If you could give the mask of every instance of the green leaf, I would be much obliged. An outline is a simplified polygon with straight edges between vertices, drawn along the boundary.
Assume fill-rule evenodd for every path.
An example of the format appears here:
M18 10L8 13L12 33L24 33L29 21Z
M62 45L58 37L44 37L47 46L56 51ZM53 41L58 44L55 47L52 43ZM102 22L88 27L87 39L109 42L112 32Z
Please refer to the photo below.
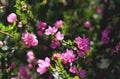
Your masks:
M72 79L81 79L77 76L76 76Z

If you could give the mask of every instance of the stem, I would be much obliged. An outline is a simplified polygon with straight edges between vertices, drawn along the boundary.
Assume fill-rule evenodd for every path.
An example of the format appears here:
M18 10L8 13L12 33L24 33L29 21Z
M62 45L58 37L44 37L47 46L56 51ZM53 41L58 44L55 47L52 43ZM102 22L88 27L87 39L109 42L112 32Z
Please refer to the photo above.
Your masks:
M8 33L4 32L0 30L0 33L7 35L13 38L15 38L13 36Z

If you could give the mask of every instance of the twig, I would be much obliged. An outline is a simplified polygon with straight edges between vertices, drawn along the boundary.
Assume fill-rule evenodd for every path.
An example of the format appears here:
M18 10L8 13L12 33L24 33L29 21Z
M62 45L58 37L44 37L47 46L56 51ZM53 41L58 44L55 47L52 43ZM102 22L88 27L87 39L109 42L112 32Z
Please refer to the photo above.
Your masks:
M7 35L13 38L15 38L13 36L8 33L4 32L0 30L0 33Z

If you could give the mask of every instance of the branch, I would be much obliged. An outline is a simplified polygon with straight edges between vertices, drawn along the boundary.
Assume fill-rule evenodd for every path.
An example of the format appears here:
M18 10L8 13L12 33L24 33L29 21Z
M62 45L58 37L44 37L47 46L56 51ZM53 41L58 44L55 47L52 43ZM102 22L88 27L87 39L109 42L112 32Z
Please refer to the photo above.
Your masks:
M0 30L0 33L7 35L13 38L15 38L13 36L8 33L4 32Z

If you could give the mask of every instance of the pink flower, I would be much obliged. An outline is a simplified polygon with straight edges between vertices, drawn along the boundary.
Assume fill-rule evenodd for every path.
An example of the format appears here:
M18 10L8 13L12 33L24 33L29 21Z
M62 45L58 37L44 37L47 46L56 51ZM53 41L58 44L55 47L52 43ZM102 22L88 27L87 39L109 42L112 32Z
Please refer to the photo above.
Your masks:
M0 42L0 46L3 46L3 42L1 40Z
M88 52L90 50L89 43L89 39L87 38L82 38L78 36L75 40L76 43L79 49L80 50L86 52Z
M103 11L102 7L100 6L99 5L96 9L96 12L99 14L101 14Z
M78 71L78 76L81 78L85 78L86 76L86 70L83 69Z
M57 53L52 56L54 57L52 58L57 59L61 57L61 54Z
M46 22L42 22L41 20L38 24L38 31L37 32L39 36L42 36L45 29L47 25Z
M43 36L43 31L38 30L37 32L38 36Z
M65 23L61 20L59 20L54 23L54 27L59 28Z
M102 37L107 37L111 31L111 29L109 28L105 29L101 32Z
M9 23L13 23L17 18L17 15L14 13L12 13L7 16L7 20Z
M22 77L24 79L31 79L31 75L29 74L27 73L29 72L27 72L25 67L20 67L19 69L19 73L18 71L20 77Z
M76 39L75 37L75 41L78 47L78 51L76 52L78 52L78 56L82 58L83 58L85 54L88 54L86 53L90 50L89 43L89 39L87 38L81 38L79 35Z
M115 47L117 54L119 52L120 48L120 41Z
M28 53L27 51L28 62L34 62L35 58L33 51L29 51Z
M46 22L39 21L38 26L38 28L40 31L44 31L47 25Z
M74 51L70 50L66 49L66 52L61 54L61 59L63 60L64 64L69 64L75 61L76 59L76 55L72 52Z
M37 61L37 63L39 67L37 68L37 72L41 74L44 74L46 72L50 65L50 60L47 56L45 59L45 61L40 59Z
M79 57L83 58L86 53L86 52L78 50L77 52Z
M27 57L34 56L34 55L33 51L28 51L27 53Z
M102 39L101 37L101 42L104 44L108 44L110 39L109 38L109 34L111 31L111 29L109 28L105 29L101 32Z
M45 34L48 35L50 35L56 33L58 29L54 27L49 26L49 28L45 30Z
M69 71L72 73L76 73L77 69L78 68L74 65L73 67L70 67Z
M105 3L108 3L109 0L104 0Z
M31 71L33 69L33 65L32 64L28 64L28 67Z
M29 58L28 56L28 62L34 62L35 58L34 56L30 56Z
M13 78L9 78L12 79L20 79L17 77L11 77Z
M54 79L53 75L51 73L49 76L49 79Z
M58 40L63 40L64 38L64 34L61 34L60 31L55 34L57 35L55 35Z
M60 46L61 45L59 41L59 39L58 41L55 37L52 41L52 44L51 42L50 47L54 49Z
M29 49L31 46L37 46L38 44L38 40L37 40L35 35L33 34L31 34L27 32L28 33L22 33L22 39L24 40L24 44L26 44Z
M91 24L89 21L86 21L84 24L85 27L88 28L92 25Z
M15 61L14 63L13 61L9 67L9 69L10 71L14 69L15 65Z
M109 38L107 35L106 37L102 37L101 40L102 43L104 44L108 44L110 39Z
M22 22L20 22L22 21L18 22L18 27L22 27Z

